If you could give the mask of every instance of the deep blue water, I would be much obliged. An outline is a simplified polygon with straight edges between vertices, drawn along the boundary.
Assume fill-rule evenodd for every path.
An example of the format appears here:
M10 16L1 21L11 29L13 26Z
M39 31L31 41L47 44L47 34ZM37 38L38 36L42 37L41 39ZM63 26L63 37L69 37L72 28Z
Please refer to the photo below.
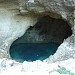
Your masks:
M53 55L56 51L59 45L60 44L52 43L19 43L21 44L12 45L10 48L10 55L12 58L13 59L17 61L22 62L26 60L27 61L32 61L39 60L43 60L50 56L51 55Z

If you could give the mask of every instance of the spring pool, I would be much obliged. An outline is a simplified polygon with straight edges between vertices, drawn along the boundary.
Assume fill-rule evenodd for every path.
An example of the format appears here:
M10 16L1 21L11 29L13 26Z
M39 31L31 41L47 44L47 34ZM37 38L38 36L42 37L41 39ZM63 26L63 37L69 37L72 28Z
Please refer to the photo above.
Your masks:
M9 52L12 59L18 61L18 62L22 62L26 60L27 61L32 61L39 60L43 60L47 58L51 55L53 55L56 51L59 45L60 44L54 43L50 42L52 43L20 43L13 45L11 45L10 50Z

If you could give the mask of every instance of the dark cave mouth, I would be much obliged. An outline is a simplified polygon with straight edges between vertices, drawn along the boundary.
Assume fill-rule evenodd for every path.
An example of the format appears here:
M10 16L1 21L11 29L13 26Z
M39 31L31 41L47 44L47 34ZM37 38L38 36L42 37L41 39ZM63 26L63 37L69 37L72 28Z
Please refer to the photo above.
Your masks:
M46 16L42 17L32 28L30 25L30 27L23 36L13 42L10 48L9 52L12 59L18 61L18 62L29 61L43 60L47 58L51 55L53 55L56 51L57 49L63 41L65 39L72 35L72 31L70 26L69 26L67 22L61 19L56 19L52 18L49 16Z

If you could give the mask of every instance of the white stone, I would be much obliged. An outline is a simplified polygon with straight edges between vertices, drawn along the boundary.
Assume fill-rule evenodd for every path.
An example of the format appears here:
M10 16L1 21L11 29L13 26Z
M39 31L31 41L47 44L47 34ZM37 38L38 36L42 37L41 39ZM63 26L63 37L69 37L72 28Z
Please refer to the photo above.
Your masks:
M59 66L62 68L64 68L72 73L75 73L75 59L70 58L70 59L60 62Z

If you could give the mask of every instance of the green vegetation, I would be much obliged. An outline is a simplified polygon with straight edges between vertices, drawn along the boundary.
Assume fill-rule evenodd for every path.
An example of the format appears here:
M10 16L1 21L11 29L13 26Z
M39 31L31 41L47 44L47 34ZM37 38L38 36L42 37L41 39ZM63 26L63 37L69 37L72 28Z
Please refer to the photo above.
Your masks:
M64 68L59 68L61 69L53 69L55 70L48 72L50 73L55 71L60 73L61 74L66 74L71 75L75 75L75 73L72 73Z

